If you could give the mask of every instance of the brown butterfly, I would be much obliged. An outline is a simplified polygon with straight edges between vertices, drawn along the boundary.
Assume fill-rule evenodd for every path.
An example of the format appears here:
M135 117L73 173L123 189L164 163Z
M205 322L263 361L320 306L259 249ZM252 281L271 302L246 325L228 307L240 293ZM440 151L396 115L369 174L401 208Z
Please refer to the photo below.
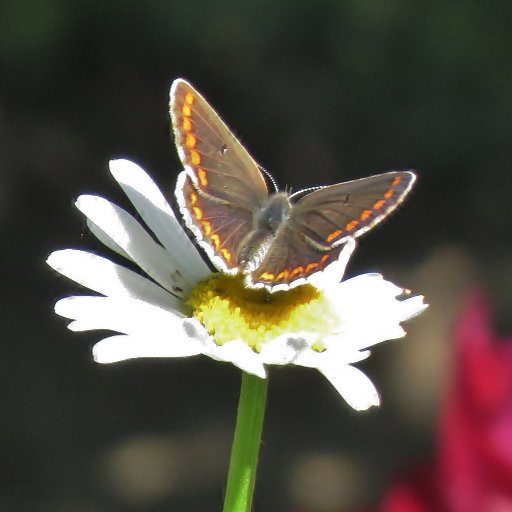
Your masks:
M217 268L223 272L244 274L248 287L265 287L271 290L286 289L303 283L311 276L336 261L346 240L360 236L385 218L400 204L411 189L416 178L415 173L408 171L389 172L343 183L301 191L292 194L276 191L269 192L262 170L206 100L186 81L177 78L172 85L170 95L170 109L177 150L185 169L179 176L176 188L176 198L186 224Z

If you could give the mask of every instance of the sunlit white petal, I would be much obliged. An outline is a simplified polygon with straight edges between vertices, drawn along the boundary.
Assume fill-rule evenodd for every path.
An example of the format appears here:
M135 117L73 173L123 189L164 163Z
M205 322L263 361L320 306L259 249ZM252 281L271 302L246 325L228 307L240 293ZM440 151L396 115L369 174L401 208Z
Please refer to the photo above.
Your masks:
M128 334L164 337L172 342L180 339L184 332L182 317L167 310L152 305L142 300L130 298L119 298L95 296L71 296L58 301L55 306L55 312L59 315L74 320L69 326L70 330L79 331L105 329Z
M380 403L379 395L375 387L369 378L360 370L350 365L333 365L326 356L318 367L318 369L331 383L348 404L356 410L365 410L372 406L378 406Z
M182 228L173 211L155 183L143 169L131 161L121 159L110 161L110 171L137 210L148 227L167 250L172 255L177 266L184 275L184 279L190 284L194 284L205 277L211 272Z
M174 343L169 343L169 338L162 337L147 336L139 337L131 335L115 335L98 341L93 348L93 356L95 361L102 364L113 363L136 358L185 357L196 355L201 353L201 346L184 336L181 342L177 343L175 338Z
M86 219L87 226L91 233L104 245L109 249L125 258L130 261L133 261L129 255L108 235L98 226L93 222L89 219Z
M165 290L151 281L120 265L114 263L107 259L94 254L78 250L68 249L53 252L47 259L47 263L57 271L78 283L101 294L111 297L128 298L135 298L163 308L174 308L177 312L183 309L182 302Z
M139 223L129 214L124 210L99 196L80 196L76 203L77 208L109 236L118 245L153 279L168 290L174 292L180 289L185 291L189 290L187 283L182 278L180 269L176 265L169 253L161 246L155 242Z
M400 321L404 321L413 318L417 316L427 309L428 305L423 302L424 298L423 296L415 296L399 302L400 303L400 312L401 314Z
M323 272L319 272L315 273L308 278L306 281L319 289L326 290L335 287L339 284L343 277L346 267L351 256L356 247L356 242L354 238L349 238L344 245L336 261L335 261L326 267Z
M235 340L218 346L214 344L209 347L209 351L205 354L215 359L221 361L228 362L233 364L244 371L257 376L261 378L265 378L267 374L263 363L254 351L242 340Z
M311 352L311 346L315 343L317 336L313 333L301 332L290 334L282 335L263 346L259 356L264 363L268 365L281 365L294 364L301 355L305 353Z
M340 316L341 336L348 335L346 341L351 347L360 349L368 347L385 340L401 338L406 334L399 322L409 319L423 311L426 306L422 301L422 297L415 297L403 300L397 300L397 297L403 294L403 289L385 280L378 274L363 274L340 283L337 288L328 290L333 304Z

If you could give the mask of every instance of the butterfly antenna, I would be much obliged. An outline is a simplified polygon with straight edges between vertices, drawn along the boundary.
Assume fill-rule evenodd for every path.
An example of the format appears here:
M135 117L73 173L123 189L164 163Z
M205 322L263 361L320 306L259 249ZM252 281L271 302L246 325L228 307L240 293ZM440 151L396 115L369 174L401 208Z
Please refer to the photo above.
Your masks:
M273 176L264 168L260 165L258 163L258 168L266 175L268 179L272 184L276 192L278 192L279 191L277 183Z

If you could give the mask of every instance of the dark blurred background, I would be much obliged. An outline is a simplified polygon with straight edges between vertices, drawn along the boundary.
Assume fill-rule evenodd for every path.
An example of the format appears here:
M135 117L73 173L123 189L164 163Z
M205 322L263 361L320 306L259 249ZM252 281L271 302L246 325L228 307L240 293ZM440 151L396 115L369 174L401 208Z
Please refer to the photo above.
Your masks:
M302 187L342 181L392 169L417 168L418 185L399 213L364 238L349 269L350 275L373 270L425 296L432 308L407 325L408 339L382 344L362 366L382 393L383 407L364 413L354 413L316 371L294 368L271 371L268 409L254 511L346 512L376 502L393 475L411 461L431 457L439 397L450 371L451 329L465 292L477 283L491 292L502 330L511 330L512 282L512 185L512 3L504 1L335 1L118 1L1 0L0 11L0 214L3 334L0 346L0 510L17 512L220 511L240 377L236 369L204 359L139 361L103 367L92 363L90 348L100 333L72 334L52 311L54 301L79 289L46 267L43 260L54 249L68 247L99 248L71 203L81 193L98 193L130 207L107 171L109 158L130 157L147 169L169 196L180 168L170 133L167 106L169 85L175 77L186 77L207 97L261 164L284 186Z

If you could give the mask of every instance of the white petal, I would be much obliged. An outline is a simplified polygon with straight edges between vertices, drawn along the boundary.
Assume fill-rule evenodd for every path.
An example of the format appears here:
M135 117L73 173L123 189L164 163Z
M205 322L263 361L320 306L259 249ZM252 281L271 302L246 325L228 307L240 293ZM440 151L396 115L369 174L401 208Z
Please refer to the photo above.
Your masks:
M364 274L343 282L335 289L331 289L327 291L332 304L336 309L340 318L340 330L338 334L343 338L343 343L353 348L360 349L368 347L385 340L403 337L405 332L399 323L417 314L425 308L421 298L414 297L406 300L397 300L396 297L402 294L403 290L392 283L385 281L379 274Z
M53 252L47 259L47 263L57 271L85 287L107 296L123 298L136 298L158 306L165 309L174 309L180 312L183 308L182 302L168 292L154 283L130 270L94 254L78 250L68 249Z
M293 364L299 359L304 352L311 351L311 346L316 340L317 336L312 333L303 332L283 335L265 344L261 350L260 357L264 364L280 365Z
M356 247L356 242L353 238L349 238L345 243L343 248L338 257L338 259L329 265L321 272L314 273L306 280L317 288L323 290L337 286L342 279L345 272L346 267L351 256Z
M114 242L110 236L105 233L102 229L89 219L86 218L87 226L90 231L101 243L114 252L122 256L128 260L133 261L130 257L119 245Z
M167 290L178 293L179 289L189 291L191 284L184 281L181 271L172 260L172 256L163 247L156 243L138 222L129 214L121 208L98 196L80 196L76 203L77 208L119 245L140 268Z
M196 344L190 342L189 338L185 337L179 342L169 343L169 339L143 336L145 337L139 337L123 335L115 335L104 339L95 344L93 348L93 356L95 361L102 364L113 363L125 360L138 358L179 357L186 357L196 355L200 353Z
M187 235L176 218L174 212L156 185L147 173L135 163L123 159L110 161L110 170L115 179L121 186L147 225L166 249L171 253L177 265L186 276L187 281L194 283L206 277L210 272L208 267Z
M356 351L348 351L339 346L334 349L321 352L316 352L312 350L303 352L297 360L295 364L318 369L331 383L350 406L357 410L364 410L373 405L379 405L380 402L377 391L370 379L362 372L349 364L362 360L369 356L369 351L360 352Z
M153 338L163 338L170 343L179 342L187 333L183 325L183 319L174 313L139 300L93 296L73 296L59 300L55 306L55 312L59 315L74 320L68 326L71 331L82 331L104 329L148 339ZM192 340L191 343L198 343Z
M235 340L219 346L212 344L208 353L204 352L212 358L220 361L229 362L246 372L257 376L261 378L266 378L266 370L260 359L258 354L253 351L246 343L240 340Z
M326 364L325 361L330 361L337 367L342 365L355 363L365 359L369 356L370 352L357 350L346 344L338 336L337 340L337 344L331 342L333 348L320 352L311 348L301 351L297 356L295 360L295 364L301 366L313 368L317 368Z
M349 365L341 365L338 367L328 360L324 360L322 365L317 368L331 383L350 406L357 410L365 410L372 406L379 406L380 400L376 388L368 377L358 369Z
M403 289L390 282L385 280L380 274L374 273L368 273L353 277L342 282L340 286L343 288L343 293L349 297L355 298L360 304L366 299L373 303L377 303L384 298L395 298L403 292Z
M401 306L400 307L403 316L402 321L410 319L418 315L424 311L428 308L428 304L424 303L424 296L415 296L408 299L400 301Z

